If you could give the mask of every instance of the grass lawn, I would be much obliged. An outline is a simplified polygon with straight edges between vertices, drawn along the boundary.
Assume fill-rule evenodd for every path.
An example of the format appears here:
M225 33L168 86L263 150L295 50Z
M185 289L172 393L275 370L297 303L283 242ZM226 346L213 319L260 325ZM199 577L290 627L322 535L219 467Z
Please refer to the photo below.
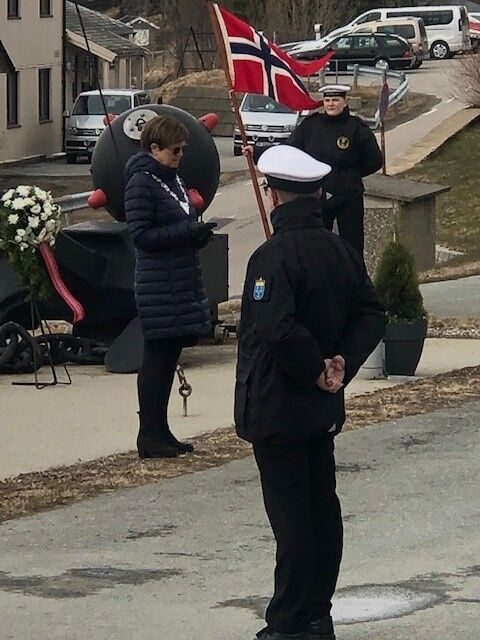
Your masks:
M469 256L464 257L461 261L478 259L480 248L480 121L477 120L458 134L439 149L439 151L427 158L417 166L402 174L405 177L426 182L436 183L451 186L450 192L439 197L437 203L437 242L452 249L468 252Z

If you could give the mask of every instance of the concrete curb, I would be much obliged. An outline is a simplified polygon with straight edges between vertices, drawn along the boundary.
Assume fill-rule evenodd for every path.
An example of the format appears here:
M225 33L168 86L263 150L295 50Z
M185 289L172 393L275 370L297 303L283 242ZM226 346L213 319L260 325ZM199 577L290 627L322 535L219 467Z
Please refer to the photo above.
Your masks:
M433 153L457 133L480 117L480 108L466 108L454 114L444 121L415 144L413 148L397 157L388 167L389 176L401 173L410 169L415 166Z

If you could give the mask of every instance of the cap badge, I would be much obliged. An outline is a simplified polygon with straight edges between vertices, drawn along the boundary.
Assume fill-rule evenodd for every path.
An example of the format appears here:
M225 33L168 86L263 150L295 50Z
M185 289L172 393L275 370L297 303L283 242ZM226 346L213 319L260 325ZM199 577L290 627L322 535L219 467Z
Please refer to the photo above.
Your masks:
M260 277L255 280L254 290L253 295L255 301L260 301L264 298L265 292L266 280Z
M346 137L344 136L340 136L337 140L337 145L341 150L345 150L349 148L350 144L350 140Z

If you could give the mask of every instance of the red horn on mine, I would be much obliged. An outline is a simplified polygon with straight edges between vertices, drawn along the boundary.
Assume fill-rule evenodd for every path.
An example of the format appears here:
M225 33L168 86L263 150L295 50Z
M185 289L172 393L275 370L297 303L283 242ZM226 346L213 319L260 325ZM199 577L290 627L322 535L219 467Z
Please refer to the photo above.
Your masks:
M106 193L101 189L97 189L91 193L87 200L89 207L93 209L97 209L103 207L107 204L108 199Z
M215 129L218 123L218 118L217 114L213 113L209 113L199 118L199 121L211 132Z
M200 193L199 194L198 190L192 188L192 189L187 190L187 194L190 200L190 201L195 208L195 209L200 210L204 208L204 200Z

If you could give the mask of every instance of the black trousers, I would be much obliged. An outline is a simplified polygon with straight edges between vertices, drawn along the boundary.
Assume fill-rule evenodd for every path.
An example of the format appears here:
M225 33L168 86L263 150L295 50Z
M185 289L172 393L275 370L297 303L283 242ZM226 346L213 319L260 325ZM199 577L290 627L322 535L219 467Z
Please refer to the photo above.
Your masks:
M140 431L157 436L161 439L169 430L167 414L169 399L173 383L177 363L183 347L188 345L184 339L166 339L145 341L142 365L139 371L137 383L140 417Z
M363 257L364 247L364 205L363 194L358 194L347 200L334 197L328 200L324 204L322 215L324 224L327 229L332 231L335 218L337 222L340 237L349 242Z
M333 436L325 436L301 446L290 447L254 446L254 454L260 473L265 506L277 544L274 594L266 612L266 624L275 631L293 634L307 630L309 623L329 615L331 608L331 599L335 590L343 550L343 529L340 505L336 492L334 445Z

